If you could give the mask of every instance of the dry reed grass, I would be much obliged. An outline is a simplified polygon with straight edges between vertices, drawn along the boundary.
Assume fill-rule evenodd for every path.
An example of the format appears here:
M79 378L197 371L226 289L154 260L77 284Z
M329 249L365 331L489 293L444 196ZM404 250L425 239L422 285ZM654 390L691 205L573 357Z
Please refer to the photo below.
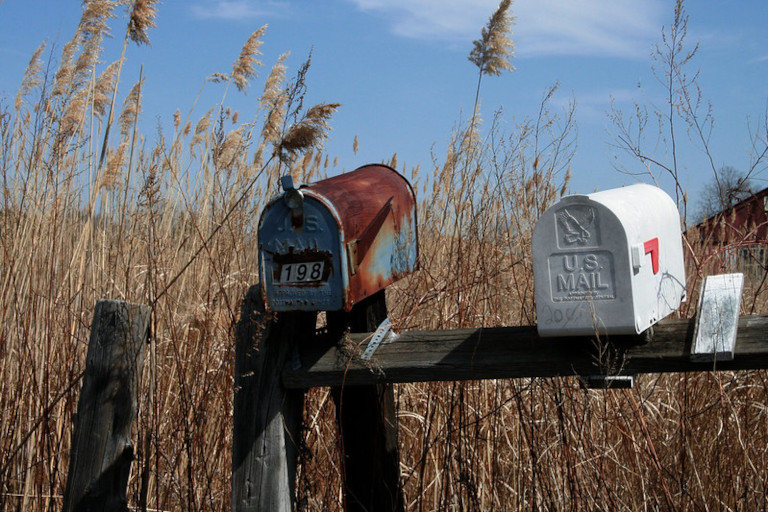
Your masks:
M0 210L0 511L56 510L64 487L72 424L95 299L114 298L153 304L152 338L144 375L136 435L137 455L129 485L130 504L140 510L228 510L233 384L233 326L246 288L257 280L254 221L280 175L290 171L301 181L324 176L331 164L318 148L336 104L302 109L307 63L292 83L285 83L285 54L275 64L265 82L255 122L243 123L220 102L196 120L176 114L173 130L148 146L138 133L142 79L123 100L115 134L109 134L117 104L115 93L124 56L97 74L101 42L115 3L93 0L85 2L82 23L72 40L63 46L60 65L47 89L36 51L12 106L0 100L0 169L4 186ZM737 373L643 376L632 391L583 391L572 378L397 385L402 473L408 510L753 510L765 508L768 467L768 381L763 371ZM550 108L554 87L543 96L538 115L504 134L495 115L481 139L478 110L455 131L446 155L425 178L416 167L411 176L420 192L421 271L390 289L388 301L398 329L534 324L530 245L532 227L541 212L567 190L574 145L573 106L557 113ZM342 501L333 407L327 389L308 392L298 491L303 510L340 510ZM260 29L248 40L230 74L213 77L244 90L254 77ZM153 23L154 2L135 1L125 39L146 44ZM765 313L765 269L746 286L745 310ZM691 304L706 263L691 257ZM693 239L691 255L701 249Z

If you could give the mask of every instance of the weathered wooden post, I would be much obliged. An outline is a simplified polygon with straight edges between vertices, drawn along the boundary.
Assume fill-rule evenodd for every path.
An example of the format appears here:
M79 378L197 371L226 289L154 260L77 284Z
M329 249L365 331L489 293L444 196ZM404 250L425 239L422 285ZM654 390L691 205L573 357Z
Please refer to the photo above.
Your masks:
M345 487L346 511L404 511L404 501L400 476L397 424L393 384L372 384L374 385L338 386L332 390L336 407L337 421L340 435ZM350 313L336 312L328 316L329 331L335 335L348 329L353 333L373 332L387 317L385 292L382 290L355 305Z
M292 512L295 502L295 483L298 454L298 443L302 418L304 390L284 390L280 375L286 363L295 353L295 342L303 337L312 335L315 327L316 312L292 312L280 313L278 318L266 313L259 286L252 286L247 293L236 330L233 453L232 510L239 512L263 511Z
M100 300L96 304L88 349L83 383L74 424L73 439L63 506L63 512L108 511L127 511L126 491L133 454L131 427L137 411L138 384L140 380L150 318L150 307L113 300Z
M290 175L282 178L283 193L266 206L258 223L260 286L269 310L278 312L282 321L283 315L297 315L301 312L327 311L329 330L339 334L347 329L362 332L373 330L387 316L383 293L387 286L416 270L418 266L418 244L415 194L407 180L393 169L383 165L366 165L354 171L309 185L296 187ZM334 390L345 455L345 489L348 510L400 510L404 507L400 487L393 389L388 385ZM274 365L276 380L281 366ZM287 331L280 336L298 336Z

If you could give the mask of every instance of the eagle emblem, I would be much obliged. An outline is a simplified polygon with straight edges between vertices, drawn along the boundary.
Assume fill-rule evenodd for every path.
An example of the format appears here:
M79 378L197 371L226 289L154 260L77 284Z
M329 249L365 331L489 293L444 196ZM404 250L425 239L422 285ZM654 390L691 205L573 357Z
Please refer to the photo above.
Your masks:
M577 207L563 208L556 213L560 245L564 245L568 246L575 245L583 246L590 245L598 245L599 241L595 239L596 232L595 227L596 214L594 208L588 206L586 207Z

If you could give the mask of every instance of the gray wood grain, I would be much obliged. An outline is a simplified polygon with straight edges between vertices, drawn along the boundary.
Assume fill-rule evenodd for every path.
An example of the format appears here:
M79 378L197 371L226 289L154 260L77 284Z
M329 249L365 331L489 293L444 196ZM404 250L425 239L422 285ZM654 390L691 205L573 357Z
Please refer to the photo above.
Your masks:
M295 507L295 484L298 456L298 449L304 394L303 390L285 390L280 381L280 371L295 353L293 340L311 335L315 327L316 313L281 313L276 319L266 313L258 285L249 290L242 306L241 317L236 328L233 445L232 510L239 512L262 511L291 512Z
M287 387L298 388L339 385L343 380L347 385L389 382L413 382L563 376L571 375L638 374L645 373L751 369L768 368L768 314L740 317L735 353L732 361L699 362L689 360L695 320L668 320L654 326L651 342L645 343L638 337L605 337L598 339L587 337L539 338L534 326L403 332L399 334L396 342L380 346L371 362L361 361L359 356L370 334L351 334L341 343L336 339L312 339L303 344L300 353L302 367L297 370L286 369L283 373L283 381ZM362 347L355 352L353 347Z
M113 300L99 300L95 308L80 398L74 424L73 441L63 505L63 511L127 511L126 490L134 451L131 439L131 427L137 412L137 392L142 370L150 316L150 307Z

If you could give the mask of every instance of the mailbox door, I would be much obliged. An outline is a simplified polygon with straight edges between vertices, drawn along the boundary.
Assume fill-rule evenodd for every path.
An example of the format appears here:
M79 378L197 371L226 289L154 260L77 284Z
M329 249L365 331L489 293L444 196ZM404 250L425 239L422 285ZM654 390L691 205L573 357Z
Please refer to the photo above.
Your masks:
M345 294L347 269L341 242L340 227L332 213L322 204L314 198L306 197L304 201L304 217L302 226L292 226L290 209L280 197L265 209L259 224L259 263L262 289L268 309L275 311L329 311L343 309L346 299Z
M534 280L539 335L544 336L589 335L598 332L602 334L638 334L675 310L685 295L685 280L678 211L672 199L658 188L642 184L585 195L568 196L545 211L537 223L533 234Z
M580 335L592 335L596 333L627 334L635 332L630 269L625 230L621 223L610 210L584 196L569 196L546 211L536 224L533 236L534 278L538 331L541 337Z

